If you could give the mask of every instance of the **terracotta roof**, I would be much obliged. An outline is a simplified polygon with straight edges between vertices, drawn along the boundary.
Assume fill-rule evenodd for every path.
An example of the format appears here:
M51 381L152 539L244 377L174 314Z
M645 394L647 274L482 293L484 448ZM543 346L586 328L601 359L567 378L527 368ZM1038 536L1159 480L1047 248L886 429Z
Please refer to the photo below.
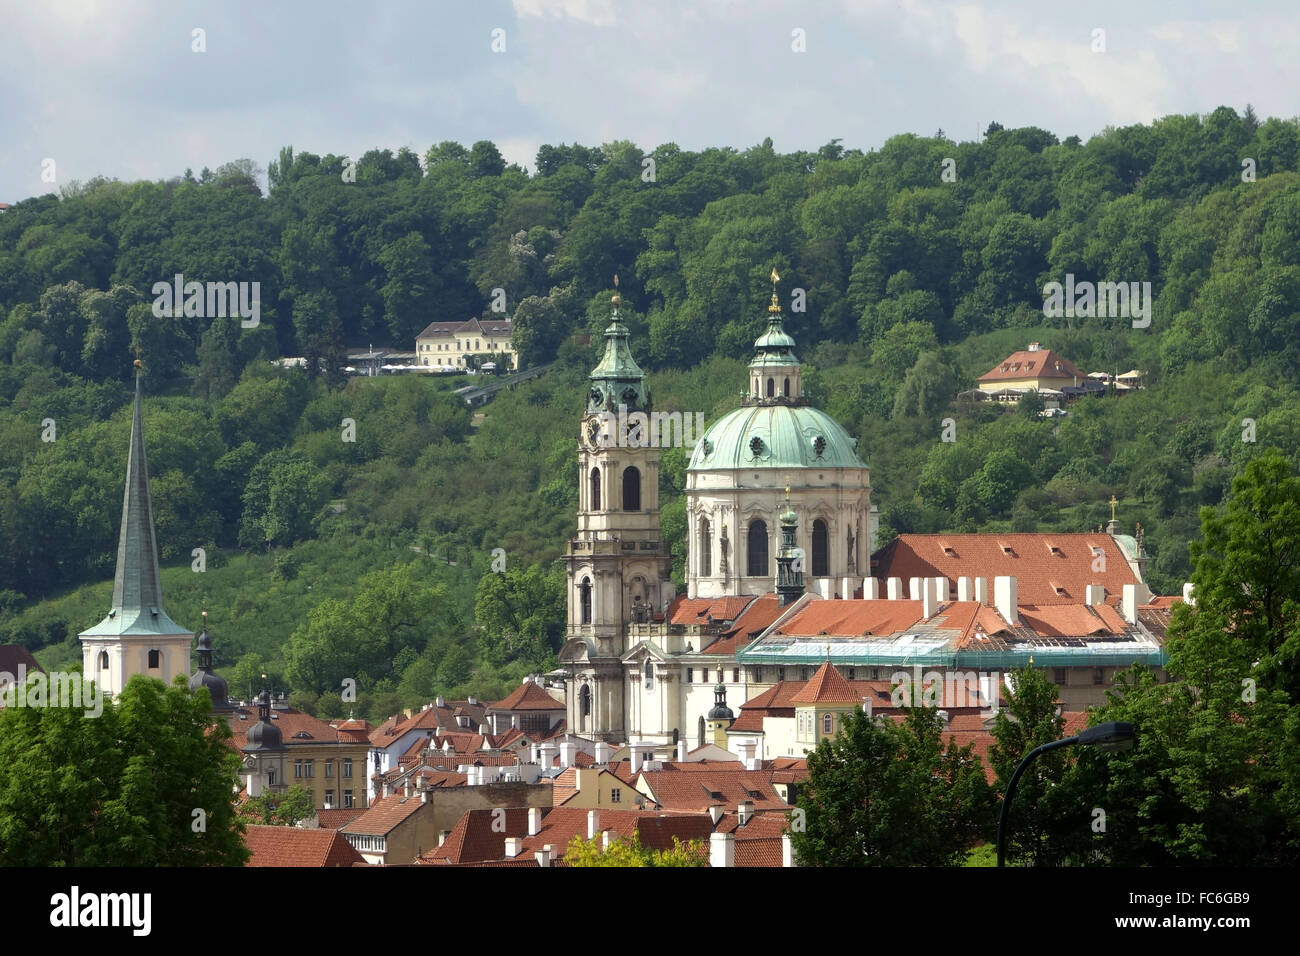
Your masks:
M1140 606L1144 608L1159 609L1170 609L1179 604L1183 603L1183 598L1179 595L1171 596L1153 596L1148 604Z
M783 843L781 837L743 840L737 840L734 850L733 864L736 868L767 867L782 867L784 862Z
M0 645L0 672L7 672L16 679L18 673L19 665L23 665L27 674L39 672L44 673L43 669L23 644Z
M831 663L827 661L821 665L814 675L792 699L794 704L822 704L861 703L861 697Z
M1095 635L1122 635L1128 632L1128 626L1117 610L1107 604L1095 607L1084 604L1046 606L1022 605L1018 609L1022 623L1032 628L1038 635L1046 637L1079 637Z
M467 700L455 701L444 701L440 708L436 703L428 705L408 718L403 713L390 717L370 733L369 742L377 748L387 748L406 734L416 731L463 731L475 730L482 724L486 706L481 702L471 703ZM470 728L461 728L457 716L469 717Z
M364 858L334 829L304 829L280 826L248 825L244 840L251 853L247 866L258 867L342 867L365 863Z
M321 830L332 830L339 829L365 812L366 807L353 807L351 808L326 809L315 810Z
M565 704L552 697L543 689L531 681L526 681L504 699L486 708L486 712L515 711L565 711Z
M762 595L750 604L724 633L714 642L703 649L703 653L733 657L737 651L745 647L784 613L789 608L781 606L778 596L774 594Z
M701 811L716 804L732 807L749 800L757 810L784 809L788 807L771 786L770 774L762 772L717 770L707 773L686 773L670 770L642 772L640 780L664 810Z
M738 617L755 599L753 595L706 598L683 599L673 604L670 609L669 622L675 625L693 625L735 621Z
M420 859L420 863L461 863L493 861L503 857L505 838L527 832L528 808L504 808L504 827L492 825L502 817L492 807L466 811L452 828L443 844L434 850L426 852Z
M1023 350L1014 352L988 372L981 376L976 380L989 382L1041 377L1050 378L1061 378L1068 377L1086 380L1086 376L1069 360L1049 349L1040 349L1033 351Z
M1033 605L1082 604L1086 599L1086 587L1091 584L1103 585L1107 604L1118 605L1124 585L1139 582L1115 540L1107 533L991 533L987 534L901 534L872 557L872 575L883 583L890 577L902 578L905 586L910 578L944 576L950 581L950 594L955 597L958 577L987 577L991 596L995 576L1016 576L1018 603ZM1100 548L1105 558L1105 572L1093 571L1094 548Z
M921 602L908 600L855 601L849 600L814 600L781 626L780 633L793 636L817 636L828 635L851 636L885 635L908 629L923 619Z
M408 798L398 793L377 799L364 813L349 823L340 828L343 832L355 834L378 835L386 835L426 805L417 793Z
M284 744L291 749L296 746L307 744L336 743L366 745L365 737L358 738L353 731L341 731L322 720L291 707L271 710L274 725L280 730ZM232 734L232 744L237 750L245 747L247 731L258 721L256 708L239 707L225 715Z

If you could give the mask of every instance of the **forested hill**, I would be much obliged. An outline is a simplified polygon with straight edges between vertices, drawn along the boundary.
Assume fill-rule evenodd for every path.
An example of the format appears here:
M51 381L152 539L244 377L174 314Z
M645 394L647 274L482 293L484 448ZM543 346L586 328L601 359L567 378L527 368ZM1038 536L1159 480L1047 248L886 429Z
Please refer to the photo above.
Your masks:
M543 609L557 607L556 558L572 528L580 383L598 348L572 336L604 327L617 272L636 352L660 406L714 415L736 403L776 267L788 330L797 338L810 396L860 438L887 531L1090 529L1109 517L1108 497L1120 498L1122 525L1145 525L1154 587L1175 592L1188 573L1187 542L1198 533L1197 506L1217 504L1241 464L1267 444L1300 454L1300 125L1224 108L1060 141L1042 129L991 127L978 143L901 134L869 153L830 143L814 153L639 146L542 146L532 172L508 165L490 142L325 158L287 148L267 168L268 195L247 159L164 182L90 181L0 212L0 639L72 650L72 635L101 616L115 552L134 345L145 355L148 438L160 543L169 578L185 579L195 546L219 557L173 600L220 604L230 647L276 660L289 633L296 639L279 663L320 691L338 676L315 667L331 651L324 634L368 620L402 573L441 587L439 605L407 609L421 625L368 645L368 677L389 692L419 663L409 694L458 685L480 670L544 665L558 635ZM503 298L526 366L559 358L554 371L494 400L480 426L449 392L462 381L340 380L342 348L374 343L409 350L425 324L487 314ZM1145 392L1081 402L1065 420L948 403L980 374L1035 339L1087 370L1144 370ZM1155 298L1147 328L1126 318L1044 317L1044 284L1149 281ZM260 319L154 316L152 287L179 274L187 281L260 283ZM677 453L664 468L666 531L680 544L682 463ZM275 372L266 359L289 354L323 358L331 373ZM511 572L480 581L493 547L505 548ZM301 568L314 568L330 602L300 579ZM955 417L957 442L939 442L942 418ZM339 440L344 417L357 422L356 442ZM438 670L453 644L458 666Z

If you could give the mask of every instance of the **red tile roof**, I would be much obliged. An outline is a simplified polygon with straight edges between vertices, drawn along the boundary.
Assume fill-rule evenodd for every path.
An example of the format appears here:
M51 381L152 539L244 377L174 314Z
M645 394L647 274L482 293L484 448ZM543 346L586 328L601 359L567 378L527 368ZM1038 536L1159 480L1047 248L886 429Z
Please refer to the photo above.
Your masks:
M515 711L565 711L565 704L552 697L543 689L531 681L526 681L504 699L488 707L486 712Z
M810 602L807 606L781 625L780 633L793 636L816 636L829 635L852 636L887 635L910 628L923 619L921 602L908 600L880 601L820 600Z
M990 382L1031 378L1073 378L1080 382L1087 378L1070 360L1049 349L1039 349L1034 351L1023 350L1014 352L991 370L978 378L977 381Z
M784 865L783 841L780 837L743 840L736 840L733 861L735 867L740 868L765 867L780 867Z
M1123 585L1139 582L1115 540L1107 533L1001 533L997 534L901 534L873 557L872 574L883 583L890 577L901 578L947 576L951 592L954 596L958 577L987 577L991 596L994 576L1016 576L1018 603L1036 605L1079 604L1086 600L1086 587L1091 584L1103 585L1106 602L1115 606L1121 600ZM1093 571L1094 548L1100 548L1105 558L1105 572Z
M755 599L753 595L684 599L674 603L670 608L669 623L676 625L694 625L735 621L738 617Z
M718 771L694 773L684 773L673 770L643 772L640 777L641 784L650 791L652 797L664 810L701 811L715 804L733 807L744 801L751 802L757 810L776 810L788 807L772 787L769 773L745 771Z
M718 639L703 649L703 653L733 657L737 651L743 649L785 612L789 608L781 606L777 594L762 595L750 604L744 611Z
M247 865L259 867L342 867L365 863L364 858L334 829L302 829L280 826L248 825L244 840L252 855Z
M417 793L408 798L401 794L394 794L377 799L364 813L339 829L343 832L354 834L379 835L386 835L426 805Z
M337 729L324 721L291 707L271 710L272 722L280 730L284 744L290 748L304 744L339 743L365 745L365 738L356 736L354 732ZM238 708L226 715L232 735L231 743L237 750L245 747L247 731L258 722L256 708ZM299 734L308 735L302 738Z
M317 816L320 828L332 830L338 829L350 822L365 812L366 807L351 807L353 808L319 809L315 811Z
M791 699L794 704L852 704L861 702L861 696L828 660L823 664L798 693Z

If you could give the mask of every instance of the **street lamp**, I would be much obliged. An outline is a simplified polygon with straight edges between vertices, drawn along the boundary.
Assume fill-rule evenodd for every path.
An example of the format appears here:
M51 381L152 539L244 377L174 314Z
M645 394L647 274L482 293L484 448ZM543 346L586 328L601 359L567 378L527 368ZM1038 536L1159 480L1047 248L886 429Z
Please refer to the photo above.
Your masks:
M1026 768L1037 756L1052 750L1076 744L1095 747L1103 751L1123 751L1131 749L1135 743L1135 732L1132 724L1125 722L1109 722L1086 730L1077 736L1049 742L1038 747L1028 753L1017 766L1009 783L1001 805L997 836L997 867L1004 867L1006 826L1011 803L1018 780Z

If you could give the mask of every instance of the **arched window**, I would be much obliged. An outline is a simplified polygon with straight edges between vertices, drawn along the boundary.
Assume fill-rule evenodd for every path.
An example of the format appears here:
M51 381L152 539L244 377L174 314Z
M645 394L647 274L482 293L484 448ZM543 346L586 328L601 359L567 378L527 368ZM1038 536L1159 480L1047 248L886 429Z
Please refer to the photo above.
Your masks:
M826 522L820 518L813 522L812 535L812 545L811 572L813 576L829 576L828 541L828 531Z
M641 495L641 482L639 469L630 465L623 473L623 511L641 511L640 499Z
M698 536L699 556L698 566L700 576L711 576L711 527L708 519L702 517L699 521L699 532Z
M768 534L766 524L763 520L757 519L750 523L748 530L747 551L748 564L747 575L752 576L765 576L769 574L768 548Z
M592 695L591 690L589 685L583 685L580 690L579 695L579 716L583 718L590 716L591 712Z
M823 714L823 733L828 735L833 732L833 715L829 713Z
M585 625L592 623L592 585L589 578L584 578L580 584L580 595L581 623Z
M101 651L99 657L99 669L109 669L110 666L109 657L106 651Z
M770 398L774 396L774 378L768 377L766 385L766 396Z
M601 478L599 468L593 467L590 473L590 510L596 511L601 510Z
M158 669L161 665L161 652L156 649L151 649L148 654L148 669Z
M645 688L648 690L654 690L655 685L654 662L646 660L645 669Z
M790 381L787 376L784 381L784 391L783 393L785 397L790 397Z
M705 718L701 715L698 719L698 746L704 746L705 742Z

